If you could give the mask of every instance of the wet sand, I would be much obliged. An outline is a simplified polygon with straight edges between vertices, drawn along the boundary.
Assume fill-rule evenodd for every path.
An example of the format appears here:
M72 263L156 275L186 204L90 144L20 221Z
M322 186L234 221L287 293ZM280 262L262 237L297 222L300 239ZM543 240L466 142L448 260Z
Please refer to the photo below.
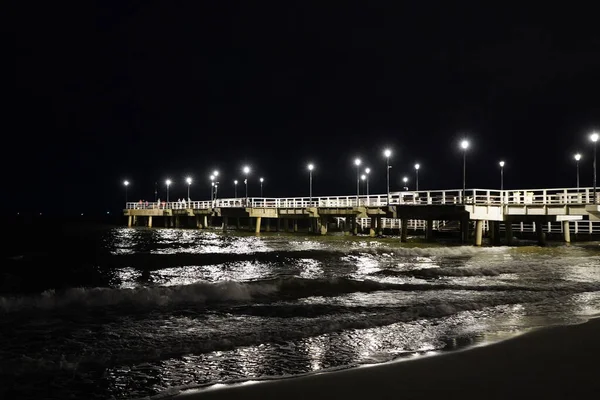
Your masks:
M546 328L491 345L399 362L307 376L211 389L185 391L174 397L178 400L277 399L375 399L384 398L407 399L439 399L443 398L470 399L574 399L595 398L600 396L600 319L595 319L583 324Z

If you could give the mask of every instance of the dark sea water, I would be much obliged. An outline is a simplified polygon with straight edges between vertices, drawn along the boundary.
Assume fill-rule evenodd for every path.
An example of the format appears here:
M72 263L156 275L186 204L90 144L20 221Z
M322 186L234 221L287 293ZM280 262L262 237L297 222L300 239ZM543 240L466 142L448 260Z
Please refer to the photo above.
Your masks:
M565 245L482 248L445 244L399 243L398 239L270 233L261 235L193 230L126 228L103 225L46 223L42 225L15 225L8 228L8 239L3 243L0 291L0 399L108 398L125 399L176 393L179 389L209 384L282 377L381 362L500 340L539 326L576 323L600 313L600 242Z

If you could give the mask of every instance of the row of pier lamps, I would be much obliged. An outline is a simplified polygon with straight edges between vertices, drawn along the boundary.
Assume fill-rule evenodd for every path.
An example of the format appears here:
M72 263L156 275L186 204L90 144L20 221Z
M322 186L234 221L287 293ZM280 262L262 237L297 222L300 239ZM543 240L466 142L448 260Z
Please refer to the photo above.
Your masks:
M600 137L598 133L594 132L589 136L594 148L593 163L593 203L597 204L597 143ZM354 162L357 174L357 190L356 194L357 202L360 195L360 181L366 182L366 195L369 196L369 180L370 168L365 168L364 173L360 174L360 167L363 161L359 158L355 158ZM466 197L466 154L470 144L468 140L462 140L460 146L463 151L463 180L462 197L464 205ZM384 149L383 154L386 159L387 191L387 198L388 204L390 199L390 170L392 167L389 162L392 152L390 149ZM219 182L218 179L219 173L216 169L210 176L211 184L211 201L216 200ZM309 195L310 201L312 204L312 173L315 168L314 164L309 163L307 167L309 174ZM245 176L244 182L245 188L245 196L248 200L248 175L250 172L250 166L244 166L242 170ZM582 157L578 152L574 157L576 163L577 185L578 190L580 186L579 169L579 164ZM500 189L504 191L504 173L505 161L500 161ZM417 192L419 189L419 174L420 164L416 163L414 166L416 176L415 187ZM190 199L190 187L192 183L192 178L187 176L186 181L188 186L187 193L188 199ZM165 181L167 192L167 202L169 202L169 188L172 182L169 178ZM264 178L260 176L260 196L263 197L263 186ZM234 180L234 198L237 198L237 188L238 180ZM127 203L127 189L129 185L129 181L124 181L126 200ZM409 179L406 176L402 178L406 188Z

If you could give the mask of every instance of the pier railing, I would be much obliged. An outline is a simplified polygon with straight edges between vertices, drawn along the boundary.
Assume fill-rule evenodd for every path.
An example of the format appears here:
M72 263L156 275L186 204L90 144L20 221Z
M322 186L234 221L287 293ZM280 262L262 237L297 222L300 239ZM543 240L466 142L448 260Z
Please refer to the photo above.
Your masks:
M470 189L465 192L464 200L462 190L407 191L390 193L390 197L384 194L369 195L325 196L314 197L268 198L226 198L209 201L200 201L152 202L139 201L126 203L126 209L202 209L225 208L306 208L313 207L344 208L361 206L368 207L380 207L388 205L458 205L462 204L473 205L540 205L593 204L593 188L558 188L556 189L534 189L504 190ZM600 205L600 192L596 198Z

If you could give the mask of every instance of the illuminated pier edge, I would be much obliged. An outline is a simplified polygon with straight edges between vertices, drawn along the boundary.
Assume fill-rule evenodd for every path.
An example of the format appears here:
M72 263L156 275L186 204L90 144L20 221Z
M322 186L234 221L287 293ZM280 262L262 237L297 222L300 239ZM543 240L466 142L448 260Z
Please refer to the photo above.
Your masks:
M592 188L562 188L558 189L492 190L483 189L418 191L393 192L388 194L278 198L228 198L199 201L155 202L127 202L123 212L128 218L128 226L142 224L152 228L154 217L164 218L165 227L180 227L182 221L201 229L215 226L216 221L223 230L242 228L241 221L246 221L245 229L251 229L257 233L264 231L298 231L299 222L311 232L327 234L329 228L335 227L347 234L358 234L368 229L369 236L383 235L384 231L398 230L402 242L407 240L408 231L424 232L427 239L433 239L433 232L458 230L464 244L472 237L475 245L482 245L484 233L489 236L492 244L499 244L501 231L505 232L507 244L512 244L514 231L535 233L540 244L545 244L547 233L561 233L565 242L571 242L571 233L580 234L600 235L600 206Z

